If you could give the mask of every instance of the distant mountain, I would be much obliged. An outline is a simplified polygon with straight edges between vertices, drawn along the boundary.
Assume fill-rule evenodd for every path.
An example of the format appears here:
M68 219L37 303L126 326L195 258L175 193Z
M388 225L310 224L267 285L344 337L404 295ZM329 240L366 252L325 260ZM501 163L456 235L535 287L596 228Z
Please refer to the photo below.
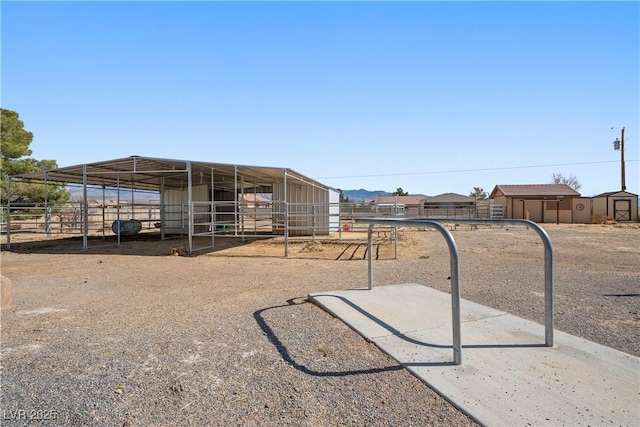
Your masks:
M159 194L154 192L142 191L136 191L134 198L135 203L157 203L159 199ZM87 196L88 200L101 201L103 198L103 191L101 188L91 187L87 187ZM70 186L66 188L71 194L71 200L82 200L83 194L83 188L75 186L71 187ZM110 188L104 190L104 199L114 201L118 199L118 189ZM120 200L130 203L132 198L131 190L127 189L120 189Z
M364 189L356 190L342 190L344 196L349 198L350 202L361 203L365 201L374 199L378 196L392 196L393 193L380 190L376 191L371 191ZM157 203L159 199L159 194L154 192L140 191L136 191L134 199L136 203ZM101 201L103 197L103 189L94 187L87 187L87 195L89 200ZM81 187L74 186L66 188L71 192L72 200L81 200L83 192ZM118 190L113 188L107 188L104 195L106 200L117 200L118 196ZM127 189L120 189L120 200L131 203L131 190ZM271 200L273 194L258 194L261 196Z
M348 198L351 202L360 203L366 200L376 199L374 198L378 195L386 196L390 196L394 194L384 191L370 191L363 189L357 190L342 190L344 196Z

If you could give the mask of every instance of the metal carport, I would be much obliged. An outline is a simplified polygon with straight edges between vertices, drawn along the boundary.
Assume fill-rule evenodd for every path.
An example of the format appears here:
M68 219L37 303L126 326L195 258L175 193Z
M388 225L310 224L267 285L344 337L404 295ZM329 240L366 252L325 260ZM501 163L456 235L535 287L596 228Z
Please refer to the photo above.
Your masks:
M184 199L179 204L181 218L185 213L189 254L194 251L194 236L211 236L210 244L196 249L203 249L214 246L214 237L221 215L235 236L241 236L239 217L244 202L240 200L244 194L272 193L271 210L272 234L285 236L285 255L288 255L287 238L291 235L329 234L331 203L339 204L336 190L288 168L266 167L132 156L125 158L58 168L53 170L23 174L8 179L31 180L82 185L83 193L83 249L88 249L87 187L94 186L109 188L157 191L160 195L160 209L163 223L173 214L179 214L171 211L171 198ZM11 206L7 203L7 223L10 224ZM10 248L10 225L7 229L7 247ZM165 237L166 228L161 228L161 239Z

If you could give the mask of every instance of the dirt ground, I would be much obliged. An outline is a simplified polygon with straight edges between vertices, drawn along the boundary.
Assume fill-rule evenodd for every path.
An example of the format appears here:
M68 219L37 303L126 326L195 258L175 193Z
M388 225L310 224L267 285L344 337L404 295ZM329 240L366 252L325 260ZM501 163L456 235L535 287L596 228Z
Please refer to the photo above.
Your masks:
M2 246L1 273L12 281L12 307L2 309L1 342L3 425L28 425L11 411L55 411L55 418L39 420L45 425L474 425L467 417L339 321L305 300L311 292L367 286L366 244L362 233L342 233L345 240L291 241L288 257L284 257L283 238L251 239L216 238L216 249L185 255L185 239L159 240L158 233L146 233L117 243L114 237L92 237L85 252L79 237L34 242L33 235L13 234L11 251ZM545 225L554 247L554 314L555 328L640 357L640 224L606 225ZM539 236L524 227L460 227L452 231L460 252L461 297L541 323L544 319L543 248ZM395 247L380 235L375 245L374 279L377 286L400 283L420 283L446 292L450 289L449 249L437 232L411 228L399 234L398 259L394 259Z

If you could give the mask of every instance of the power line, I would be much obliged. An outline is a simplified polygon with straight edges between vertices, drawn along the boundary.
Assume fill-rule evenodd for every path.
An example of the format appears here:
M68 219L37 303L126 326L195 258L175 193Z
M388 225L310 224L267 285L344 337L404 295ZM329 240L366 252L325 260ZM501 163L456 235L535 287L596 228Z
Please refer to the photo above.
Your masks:
M314 178L319 180L324 179L360 178L381 177L404 176L439 174L474 172L493 171L506 170L539 168L565 166L585 165L612 163L617 163L620 161L614 160L608 161L597 161L587 162L565 163L541 165L515 166L487 168L450 170L444 171L429 171L419 172L397 173L381 174L359 175L320 177ZM637 162L640 160L627 160L627 162Z

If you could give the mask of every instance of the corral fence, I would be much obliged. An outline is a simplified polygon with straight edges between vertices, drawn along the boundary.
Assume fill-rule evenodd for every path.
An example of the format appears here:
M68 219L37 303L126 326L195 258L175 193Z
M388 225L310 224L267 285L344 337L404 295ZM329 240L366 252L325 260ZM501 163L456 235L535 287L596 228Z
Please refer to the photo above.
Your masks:
M160 220L160 210L158 205L150 204L139 204L123 206L104 206L86 205L81 202L69 202L62 206L52 206L45 203L39 204L11 204L10 209L5 206L0 207L0 233L6 235L10 231L14 233L42 233L50 237L55 234L83 234L86 226L88 232L106 234L111 232L112 223L117 220L130 219L136 219L142 222L144 228L151 229L156 227Z
M288 255L289 241L325 239L362 241L365 237L369 227L358 220L362 218L416 218L427 219L431 217L461 219L494 217L503 214L495 208L483 212L473 209L447 208L414 210L401 204L325 203L291 203L275 200L245 201L195 201L190 204L164 204L147 198L144 202L134 203L130 200L69 202L62 206L54 206L46 203L34 204L12 204L0 207L0 233L5 237L9 249L11 233L39 233L50 239L57 235L78 235L105 238L116 235L120 244L120 222L136 221L141 232L159 231L161 239L189 237L189 252L214 247L216 236L248 238L252 237L283 236L285 240L285 255ZM377 240L394 242L403 228L381 224L376 227Z
M434 207L424 205L405 207L406 218L424 219L439 218L482 219L503 219L505 214L503 205L486 204L480 205L467 205L463 206L452 204L442 204Z

